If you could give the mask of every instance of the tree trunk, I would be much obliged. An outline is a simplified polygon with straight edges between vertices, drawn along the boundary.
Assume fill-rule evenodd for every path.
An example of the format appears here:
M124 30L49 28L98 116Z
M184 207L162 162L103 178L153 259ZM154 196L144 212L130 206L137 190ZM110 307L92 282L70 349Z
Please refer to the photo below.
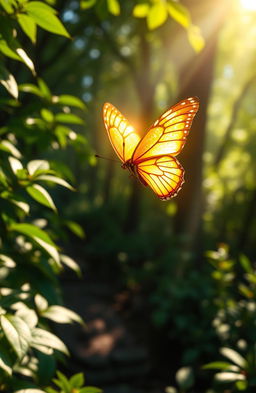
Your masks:
M227 8L225 7L218 18L210 37L207 39L205 47L194 63L190 62L183 70L180 75L180 86L179 99L183 99L192 96L198 96L200 100L200 109L193 122L192 130L183 154L180 156L180 160L186 171L186 182L181 191L177 200L178 208L175 220L175 232L182 241L181 249L188 255L195 250L200 251L200 240L203 198L202 195L202 181L203 155L206 129L207 115L207 111L214 71L214 64L219 33L225 19ZM221 8L220 0L217 2L204 2L204 6L207 4L209 14L219 7ZM194 21L200 25L200 21Z

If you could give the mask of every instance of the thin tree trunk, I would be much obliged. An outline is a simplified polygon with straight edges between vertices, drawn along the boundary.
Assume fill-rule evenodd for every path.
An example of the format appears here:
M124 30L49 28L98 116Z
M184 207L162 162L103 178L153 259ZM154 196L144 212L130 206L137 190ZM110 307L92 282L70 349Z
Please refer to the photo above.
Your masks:
M227 8L219 18L211 35L206 46L199 56L196 62L190 68L186 67L180 75L181 87L179 95L180 99L186 98L190 96L198 96L200 100L200 109L194 120L190 137L188 138L188 142L180 159L186 171L186 182L181 191L177 200L178 208L175 220L175 232L182 241L181 249L188 255L195 250L199 251L200 246L201 224L203 199L202 196L202 183L203 155L206 131L207 111L210 95L214 72L214 64L219 33L225 19ZM212 7L220 7L220 4L212 3L208 3L208 11L210 14Z

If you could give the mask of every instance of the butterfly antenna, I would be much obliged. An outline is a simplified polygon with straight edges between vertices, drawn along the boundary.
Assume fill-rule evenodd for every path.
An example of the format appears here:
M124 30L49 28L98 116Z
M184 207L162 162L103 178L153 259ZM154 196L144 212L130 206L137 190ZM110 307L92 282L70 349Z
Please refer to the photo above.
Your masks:
M97 158L104 159L110 161L116 162L119 163L119 161L117 160L106 157L101 156L97 154L95 154L96 159Z

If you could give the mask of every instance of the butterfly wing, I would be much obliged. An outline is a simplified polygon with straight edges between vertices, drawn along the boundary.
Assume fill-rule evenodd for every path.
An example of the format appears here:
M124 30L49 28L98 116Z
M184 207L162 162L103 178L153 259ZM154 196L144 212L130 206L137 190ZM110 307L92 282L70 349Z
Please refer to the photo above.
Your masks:
M109 138L114 149L121 161L125 162L131 158L133 153L141 138L135 130L129 123L125 117L110 103L105 103L103 107L103 117L106 129L108 133Z
M176 158L170 155L164 155L160 157L146 159L140 162L136 167L139 178L141 177L143 181L147 183L158 197L163 200L167 200L171 198L177 194L181 187L184 181L184 170Z
M166 155L170 155L175 156L179 154L183 147L192 124L193 119L199 108L199 101L197 97L191 97L181 101L172 107L163 114L160 117L150 128L146 135L140 141L134 151L132 158L133 163L136 164L146 159Z

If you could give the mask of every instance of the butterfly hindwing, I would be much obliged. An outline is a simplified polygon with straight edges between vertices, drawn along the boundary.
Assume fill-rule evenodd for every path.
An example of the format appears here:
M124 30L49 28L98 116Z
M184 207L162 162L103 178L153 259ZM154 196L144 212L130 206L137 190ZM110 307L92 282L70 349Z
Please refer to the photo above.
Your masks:
M127 119L110 103L105 103L103 109L103 117L104 121L108 134L109 138L114 149L119 158L124 162L130 159L134 151L140 140L140 137L133 127L129 123Z
M197 97L191 97L181 101L172 107L163 114L159 118L150 128L146 135L140 141L136 147L132 156L132 161L136 164L146 159L153 157L157 157L165 155L170 155L175 156L179 154L183 147L192 124L193 119L199 108L199 101Z
M167 200L176 195L180 189L184 181L184 170L176 158L169 155L165 155L157 158L151 158L141 161L137 166L137 172L140 177L151 187L154 192L159 198L163 200Z

